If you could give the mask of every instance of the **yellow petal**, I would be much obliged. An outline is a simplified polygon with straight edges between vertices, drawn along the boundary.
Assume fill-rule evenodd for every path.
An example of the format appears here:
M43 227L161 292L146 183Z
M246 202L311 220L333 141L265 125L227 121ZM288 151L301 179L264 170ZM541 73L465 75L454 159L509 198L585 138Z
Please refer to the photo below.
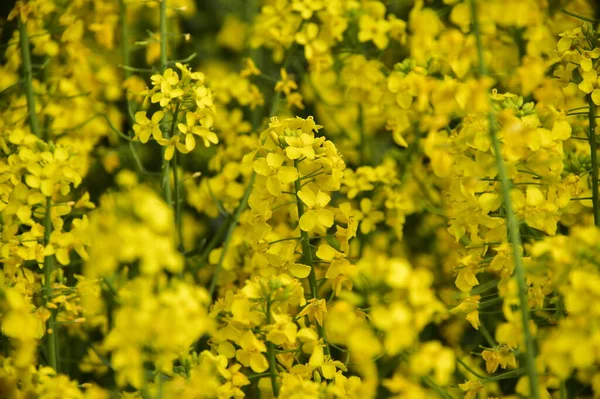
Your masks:
M331 260L335 257L338 252L334 248L329 245L325 244L321 245L320 245L318 250L316 254L320 259L327 260Z
M293 263L288 266L288 269L292 274L293 275L298 278L305 278L309 276L311 269L311 267L307 265L295 263Z
M296 168L289 166L284 166L279 169L277 173L277 177L282 183L287 184L297 180L298 176L298 172Z
M321 366L323 364L324 358L323 349L321 345L316 345L311 356L309 360L309 364L312 368L316 368Z

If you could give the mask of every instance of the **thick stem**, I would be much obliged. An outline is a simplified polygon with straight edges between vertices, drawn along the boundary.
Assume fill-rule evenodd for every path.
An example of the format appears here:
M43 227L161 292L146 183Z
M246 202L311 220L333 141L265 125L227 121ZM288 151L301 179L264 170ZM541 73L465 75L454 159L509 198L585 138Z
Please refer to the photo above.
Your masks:
M35 95L33 90L31 57L30 52L29 38L26 27L26 22L22 20L19 21L20 39L20 44L23 66L23 73L26 95L30 128L32 133L41 138L38 119L36 113Z
M269 373L271 381L272 390L275 398L279 397L279 387L277 381L277 377L278 375L276 367L276 361L273 342L267 341L267 352L269 364ZM271 300L270 295L267 299L266 320L267 325L271 324L272 320L271 311Z
M595 226L600 227L600 204L598 198L598 174L597 151L596 135L595 133L596 123L595 119L596 113L596 106L589 95L588 99L589 109L588 117L589 119L589 139L591 154L591 161L592 165L591 172L593 213Z
M489 131L499 176L502 187L506 212L508 233L515 265L515 275L518 285L518 293L520 305L521 319L525 343L526 368L529 380L530 390L530 398L540 399L537 371L535 361L535 344L529 328L529 315L527 299L527 287L525 277L525 272L520 252L521 246L521 239L519 229L519 223L515 214L510 194L512 184L508 177L496 131L496 119L491 107L488 115ZM483 47L477 14L476 0L470 0L470 7L473 29L476 39L479 62L479 73L481 77L486 76L487 71L483 55Z
M318 294L318 287L316 277L314 264L308 235L309 234L301 229L302 255L302 263L311 267L311 270L308 277L310 291L313 299L319 299ZM295 190L298 213L298 218L300 219L304 213L304 204L298 197L298 193L301 189L301 180L300 175L295 182ZM325 354L330 355L329 345L327 343L325 327L317 323L317 329L319 336L325 343ZM298 161L294 159L294 167L298 168Z
M58 371L58 344L55 318L56 318L55 310L50 310L51 314L47 324L47 331L52 331L46 335L46 343L49 360L49 365L57 371ZM43 267L44 273L44 298L46 305L51 301L52 287L52 280L53 258L52 254L44 257L44 263ZM52 202L50 197L46 197L46 212L44 218L44 239L43 243L45 248L49 243L52 230L51 211Z
M253 171L251 175L243 197L240 202L234 214L232 222L229 224L225 239L219 259L214 273L209 288L209 293L211 297L213 297L218 279L223 265L224 260L230 244L233 233L239 222L240 216L245 209L250 195L253 189L256 173Z

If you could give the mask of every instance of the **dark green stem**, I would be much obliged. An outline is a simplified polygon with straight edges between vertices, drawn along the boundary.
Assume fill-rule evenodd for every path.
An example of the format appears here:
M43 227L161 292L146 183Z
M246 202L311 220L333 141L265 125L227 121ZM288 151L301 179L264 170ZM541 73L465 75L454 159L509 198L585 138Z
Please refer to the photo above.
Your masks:
M365 128L365 124L363 108L362 104L358 103L358 125L360 136L360 146L359 151L360 159L360 165L366 165L365 160L366 162L366 145Z
M177 240L179 249L182 251L184 250L183 239L183 232L181 220L181 185L178 178L178 158L177 153L175 153L172 160L172 164L174 184L174 202L173 206L175 213L175 225L177 233Z
M308 235L309 234L301 229L302 255L301 263L310 266L311 270L308 277L310 291L312 298L317 300L319 299L318 292L318 287L316 277L314 264ZM298 218L300 219L304 213L304 204L297 195L301 188L300 176L295 182L295 190L298 213ZM325 343L325 354L330 355L329 345L327 343L325 327L317 323L317 329L320 337ZM294 167L298 168L298 161L294 159Z
M535 344L529 328L529 315L527 297L528 289L525 278L525 272L520 251L522 247L518 221L514 211L510 194L512 186L511 181L509 180L496 131L496 119L491 106L491 99L489 99L490 105L490 110L488 114L489 132L496 160L496 164L502 187L506 212L508 234L512 249L512 253L515 265L515 272L518 285L518 293L520 305L521 319L525 343L526 368L530 386L530 397L536 399L540 398L536 365ZM470 0L470 7L473 29L476 40L479 62L479 71L480 77L488 76L483 54L483 47L477 14L476 0Z
M245 209L255 181L256 174L254 171L251 175L243 197L240 202L234 214L232 222L229 224L226 235L218 262L209 287L209 293L212 299L214 294L219 276L222 269L223 263L230 244L233 233L239 222L240 216Z
M159 23L160 25L160 70L163 74L167 65L167 0L161 0L160 5ZM170 205L172 204L172 198L170 180L170 162L166 160L164 156L166 148L163 145L162 150L162 175L161 184L164 197L166 202ZM163 134L167 140L170 138L169 132L163 128Z
M588 115L589 121L589 139L591 154L591 162L592 166L591 170L592 190L592 198L594 222L596 227L600 227L600 204L598 200L598 173L597 152L596 133L595 135L596 122L595 118L596 112L596 106L589 95L588 97L589 111Z
M35 99L32 80L33 80L29 40L28 33L26 27L26 22L19 20L20 40L20 44L23 66L23 71L27 103L29 120L31 132L38 137L41 138L38 119L37 120Z
M274 397L277 398L279 395L279 387L277 381L278 374L276 367L276 361L274 347L273 343L267 340L267 352L269 364L269 373ZM272 321L271 308L271 300L270 295L267 299L266 320L266 324L270 325Z
M121 41L122 49L121 47L123 61L123 65L130 66L129 43L129 37L126 18L126 7L125 0L119 0L119 23L121 31ZM131 71L127 69L124 69L124 74L126 79L131 76Z
M50 319L48 319L47 330L52 332L46 335L46 343L49 360L49 365L57 371L58 371L58 345L56 319L55 310L51 309ZM49 255L44 257L44 279L45 303L47 304L51 301L52 283L53 255ZM47 196L46 201L46 210L43 223L44 223L44 249L49 243L52 230L51 209L52 205L51 198Z
M178 177L178 158L177 149L175 149L172 160L174 192L173 202L174 218L175 227L178 246L180 250L183 250L183 238L181 220L181 186ZM179 102L173 114L173 118L170 131L171 138L175 134L175 130L177 125L177 120L181 104Z

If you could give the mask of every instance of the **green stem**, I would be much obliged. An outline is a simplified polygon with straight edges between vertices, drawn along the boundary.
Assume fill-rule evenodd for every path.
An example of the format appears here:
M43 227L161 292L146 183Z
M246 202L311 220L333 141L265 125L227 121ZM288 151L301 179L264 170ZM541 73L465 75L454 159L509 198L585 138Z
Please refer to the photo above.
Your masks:
M589 121L589 139L591 154L591 162L592 166L591 170L592 190L592 198L594 221L595 227L600 227L600 204L598 201L598 173L597 152L596 133L595 135L596 122L595 118L596 110L596 106L590 97L588 97L589 111L588 115Z
M365 161L366 159L366 146L365 129L365 125L363 108L362 104L358 103L358 121L360 137L360 147L359 151L360 159L360 165L366 165Z
M159 23L160 35L160 69L163 73L167 64L167 0L161 0L160 5Z
M527 287L525 277L525 272L520 252L521 247L521 239L519 229L519 223L514 212L510 194L511 190L511 182L508 177L496 131L496 119L491 107L491 100L487 99L490 103L490 111L488 115L489 131L496 160L496 164L502 187L506 212L508 233L511 244L515 266L515 272L518 285L518 293L520 305L522 327L525 340L525 346L526 368L529 380L531 398L540 399L538 380L538 375L535 362L535 344L529 328L529 315L527 299ZM477 14L476 0L470 0L470 7L473 29L476 40L479 63L479 71L480 77L488 76L483 54L483 47Z
M424 376L423 378L422 376L422 381L428 386L435 391L436 391L441 398L448 399L452 399L454 398L447 393L428 376Z
M160 70L163 74L167 65L167 0L162 0L160 3L159 15L160 33ZM163 145L162 150L162 175L161 184L165 200L170 206L172 203L172 198L170 180L170 162L166 160L164 156L166 149ZM165 129L163 124L164 135L166 139L170 138L169 132Z
M126 18L127 8L125 0L119 0L119 22L121 33L121 43L122 47L121 50L122 54L123 64L129 66L131 61L130 53L129 38L129 31ZM132 109L131 103L127 97L127 93L126 96L127 115L132 122L134 118L134 113ZM124 68L124 76L126 80L132 75L132 70L128 68Z
M177 240L179 249L182 251L184 250L183 241L183 232L181 220L181 185L178 178L178 160L177 153L174 154L172 161L173 176L174 184L174 202L173 206L175 213L175 225L177 233Z
M46 336L47 351L49 356L49 365L57 371L58 371L58 344L56 326L56 316L55 311L51 309L50 319L48 319L47 330L52 332ZM44 257L44 278L45 300L46 304L50 302L52 287L52 280L53 258L52 254ZM46 212L44 218L44 248L49 244L51 232L52 232L51 207L52 206L51 197L46 197Z
M302 253L303 251L301 262L306 265L310 266L311 270L308 277L310 292L313 299L319 299L318 292L318 287L316 277L314 264L308 234L307 232L300 229L301 231ZM294 182L298 213L298 218L300 219L304 213L304 204L298 197L298 193L301 189L300 177ZM317 323L317 329L319 336L325 343L325 354L330 355L329 345L327 343L325 327ZM294 160L294 167L298 169L298 160Z
M178 162L177 149L175 149L172 160L171 159L172 164L174 185L174 200L172 205L174 212L174 220L176 232L176 236L179 249L183 250L183 238L181 220L181 206L180 202L181 198L181 188L178 176ZM173 118L170 131L171 138L175 134L175 130L177 123L177 118L181 107L181 103L179 103L176 108L173 114ZM169 188L170 186L170 182L168 182Z
M239 222L240 216L245 209L250 195L253 188L256 175L254 171L250 177L249 181L243 196L234 214L232 222L229 224L226 235L217 265L209 287L209 293L212 299L216 286L223 264L227 252L230 244L233 233Z
M587 22L594 24L598 22L598 21L592 18L587 17L568 11L564 9L561 9L561 13L562 12L565 14L570 16L581 20Z
M36 113L36 107L32 79L32 71L31 58L29 46L29 38L26 27L26 22L22 20L19 21L20 39L20 44L23 66L23 71L26 95L30 128L32 133L41 138L38 119Z
M274 397L277 398L279 395L279 387L277 382L277 378L278 374L276 368L276 361L274 347L273 343L267 340L267 352L269 363L269 373ZM270 325L272 321L271 308L271 304L270 293L267 299L266 320L266 324Z
M125 0L119 0L119 23L121 31L121 38L123 65L130 66L129 43L129 37L126 18L126 7ZM126 79L131 76L131 71L127 69L123 69L125 70L124 74Z

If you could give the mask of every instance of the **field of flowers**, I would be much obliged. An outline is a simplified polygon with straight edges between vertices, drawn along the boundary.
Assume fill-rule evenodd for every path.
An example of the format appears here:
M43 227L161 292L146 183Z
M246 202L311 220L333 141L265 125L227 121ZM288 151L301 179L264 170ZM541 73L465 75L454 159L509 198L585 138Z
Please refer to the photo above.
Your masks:
M2 4L0 86L0 399L382 398L512 398L600 398L600 213L599 182L600 30L600 8L594 0L8 0Z

